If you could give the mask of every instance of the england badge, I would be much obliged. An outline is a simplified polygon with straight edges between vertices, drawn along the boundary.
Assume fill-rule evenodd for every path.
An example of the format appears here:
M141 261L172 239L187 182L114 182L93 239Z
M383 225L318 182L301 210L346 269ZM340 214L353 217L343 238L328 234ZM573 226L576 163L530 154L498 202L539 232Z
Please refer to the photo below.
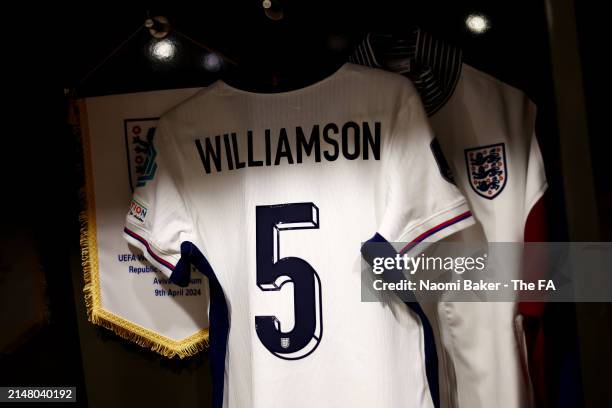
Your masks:
M153 178L157 169L156 158L157 154L153 142L158 118L148 118L146 119L126 119L124 122L125 138L125 142L128 165L129 181L132 191L137 187L144 186L147 182Z
M495 144L473 148L465 149L465 156L469 183L472 189L479 195L487 199L494 199L502 192L507 182L508 174L505 147L504 143Z
M283 337L282 339L281 337L281 346L283 349L287 349L290 345L290 339L288 338Z

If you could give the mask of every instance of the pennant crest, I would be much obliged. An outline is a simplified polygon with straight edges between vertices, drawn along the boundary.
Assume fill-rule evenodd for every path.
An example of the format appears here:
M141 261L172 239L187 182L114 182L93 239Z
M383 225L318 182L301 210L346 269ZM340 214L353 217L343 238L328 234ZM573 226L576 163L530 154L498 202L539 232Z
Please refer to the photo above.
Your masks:
M153 141L158 118L149 118L147 119L128 119L124 121L125 135L125 141L128 164L129 180L131 189L144 186L146 182L152 180L155 175L157 168L156 158L157 154Z

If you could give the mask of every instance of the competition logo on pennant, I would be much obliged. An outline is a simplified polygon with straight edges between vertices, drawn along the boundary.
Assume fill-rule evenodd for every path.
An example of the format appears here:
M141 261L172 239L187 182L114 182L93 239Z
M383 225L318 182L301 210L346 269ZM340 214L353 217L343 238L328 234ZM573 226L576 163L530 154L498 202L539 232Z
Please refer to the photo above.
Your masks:
M133 192L135 187L140 187L145 185L147 181L152 180L157 169L156 158L157 154L153 142L158 118L147 118L145 119L126 119L124 122L126 151L127 155L130 186Z
M469 183L473 190L479 195L488 199L493 199L501 193L507 183L508 173L505 148L504 142L491 145L467 149L465 149L465 156L468 175Z
M136 221L141 224L145 224L146 218L148 211L147 207L142 204L134 199L130 202L129 216Z

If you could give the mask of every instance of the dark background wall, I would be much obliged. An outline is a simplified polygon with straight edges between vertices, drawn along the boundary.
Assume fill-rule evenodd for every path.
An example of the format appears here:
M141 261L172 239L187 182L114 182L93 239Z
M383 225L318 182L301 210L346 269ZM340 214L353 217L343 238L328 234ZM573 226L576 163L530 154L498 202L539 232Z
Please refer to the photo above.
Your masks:
M166 360L86 322L78 246L78 188L80 184L79 145L66 123L65 88L76 88L81 96L207 85L217 77L201 67L202 49L184 37L178 38L180 55L172 64L156 64L146 55L151 36L142 29L115 54L93 72L96 66L140 27L147 15L165 15L177 30L243 64L251 64L271 48L290 57L299 54L317 58L331 57L327 44L331 35L347 39L345 52L369 30L400 32L415 23L438 36L463 47L467 63L526 91L538 106L538 133L546 163L550 189L547 201L550 240L567 241L564 198L545 2L544 1L498 1L426 2L370 2L364 6L341 2L289 2L284 23L272 22L264 16L258 1L212 5L204 2L189 6L153 5L146 7L99 5L47 10L38 5L19 14L5 12L16 28L7 31L6 44L14 46L4 64L25 76L5 75L5 83L18 87L14 96L4 98L13 109L4 112L4 145L1 151L5 212L2 222L1 243L14 239L16 230L31 236L33 244L20 247L11 257L38 257L45 277L49 313L45 321L19 345L0 355L0 385L77 385L78 405L99 407L132 405L209 406L210 382L206 352L187 360ZM592 31L597 11L594 6L577 5L580 47L587 97L589 132L593 153L600 214L612 214L611 192L607 171L610 142L604 131L606 114L596 99L602 92L603 77L599 70L600 36ZM572 305L552 305L547 317L557 345L553 349L560 362L551 368L558 371L577 354L574 310ZM482 12L491 19L491 29L480 37L465 30L465 18L471 12ZM0 313L18 313L29 294L11 293L13 308ZM549 386L555 396L563 385L581 392L575 381L566 386L555 377ZM612 221L604 215L601 234L610 241Z

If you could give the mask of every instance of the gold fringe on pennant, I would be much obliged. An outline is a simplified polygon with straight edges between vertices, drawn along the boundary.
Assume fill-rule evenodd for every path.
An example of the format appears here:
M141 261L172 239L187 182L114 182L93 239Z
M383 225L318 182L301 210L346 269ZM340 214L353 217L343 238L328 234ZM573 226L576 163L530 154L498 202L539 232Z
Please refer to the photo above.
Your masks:
M203 329L184 339L177 341L145 328L104 310L101 306L100 293L95 207L94 184L86 107L86 103L82 100L77 102L73 102L70 107L69 119L82 143L83 167L84 178L83 185L79 191L81 210L79 215L80 231L81 264L83 269L84 285L83 290L88 320L92 323L103 327L112 331L121 337L169 358L176 357L183 358L192 356L208 347L209 333L208 329Z

